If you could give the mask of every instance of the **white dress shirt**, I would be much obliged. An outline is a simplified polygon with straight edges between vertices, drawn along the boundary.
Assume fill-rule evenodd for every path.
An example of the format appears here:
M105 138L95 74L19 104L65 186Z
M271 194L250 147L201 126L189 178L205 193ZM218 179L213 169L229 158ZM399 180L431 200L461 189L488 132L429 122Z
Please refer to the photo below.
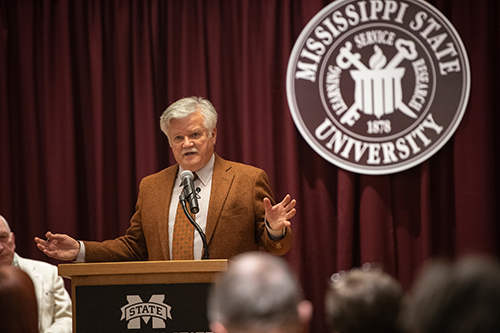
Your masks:
M194 216L196 222L205 233L206 227L209 203L212 184L213 166L214 168L215 155L212 156L208 163L202 168L196 172L197 177L194 181L194 185L195 189L199 188L200 190L197 194L198 203L200 211ZM169 227L169 242L170 258L172 258L172 245L175 220L179 199L182 189L180 175L184 170L180 165L179 168L173 189L169 211L169 219L168 223ZM203 243L199 234L195 228L194 233L194 242L193 247L194 255L194 259L201 259L203 250Z

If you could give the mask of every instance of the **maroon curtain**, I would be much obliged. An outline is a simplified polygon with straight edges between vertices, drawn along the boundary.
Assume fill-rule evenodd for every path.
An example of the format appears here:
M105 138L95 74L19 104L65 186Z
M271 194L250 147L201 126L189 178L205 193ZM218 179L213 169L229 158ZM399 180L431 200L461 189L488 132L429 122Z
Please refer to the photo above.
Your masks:
M408 289L423 261L436 256L456 257L470 251L500 254L497 215L499 181L496 175L500 145L497 127L500 123L498 81L499 76L499 4L497 0L429 1L449 18L461 36L469 55L472 73L472 91L465 116L452 139L433 157L412 169L386 176L358 175L338 168L323 159L312 150L298 132L292 120L286 100L285 81L287 62L295 40L310 19L330 1L318 0L296 1L260 0L108 1L0 0L0 213L9 220L16 235L17 250L21 255L51 261L35 248L33 237L43 235L47 230L69 234L80 239L104 240L124 234L133 211L140 179L174 163L166 139L159 129L159 116L170 103L184 96L199 95L208 97L219 111L217 152L223 157L257 166L267 170L277 200L289 193L298 200L298 212L293 221L295 243L286 258L300 277L307 298L313 301L315 309L311 332L326 332L322 298L331 273L367 262L379 262Z

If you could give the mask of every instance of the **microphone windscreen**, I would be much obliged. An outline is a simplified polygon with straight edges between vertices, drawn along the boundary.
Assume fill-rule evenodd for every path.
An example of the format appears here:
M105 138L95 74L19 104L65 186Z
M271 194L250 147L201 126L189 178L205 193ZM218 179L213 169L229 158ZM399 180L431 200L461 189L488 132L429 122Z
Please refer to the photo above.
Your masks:
M181 181L183 181L187 178L188 179L194 180L194 177L193 172L189 171L190 170L187 170L183 171L180 175Z

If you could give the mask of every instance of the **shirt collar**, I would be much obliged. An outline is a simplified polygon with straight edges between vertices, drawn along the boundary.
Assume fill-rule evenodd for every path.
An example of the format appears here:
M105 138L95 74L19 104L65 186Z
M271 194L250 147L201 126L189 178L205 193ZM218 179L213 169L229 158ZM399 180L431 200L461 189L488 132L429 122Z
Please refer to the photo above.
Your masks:
M13 261L12 262L12 266L17 267L19 267L19 261L17 253L14 253Z

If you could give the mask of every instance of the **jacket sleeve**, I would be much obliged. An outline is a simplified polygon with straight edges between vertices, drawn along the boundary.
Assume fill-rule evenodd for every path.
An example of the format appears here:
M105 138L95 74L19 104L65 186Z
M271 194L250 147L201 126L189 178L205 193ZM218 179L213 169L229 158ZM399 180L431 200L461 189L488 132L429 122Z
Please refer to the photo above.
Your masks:
M265 216L265 210L263 200L266 196L270 199L273 205L275 204L274 196L269 186L268 177L264 170L260 170L255 179L254 190L255 204L254 202L255 215L257 219L256 223L257 237L259 240L259 245L263 247L267 251L275 255L282 256L288 252L292 244L293 235L290 227L286 228L285 237L275 240L270 237L265 226L264 218Z

